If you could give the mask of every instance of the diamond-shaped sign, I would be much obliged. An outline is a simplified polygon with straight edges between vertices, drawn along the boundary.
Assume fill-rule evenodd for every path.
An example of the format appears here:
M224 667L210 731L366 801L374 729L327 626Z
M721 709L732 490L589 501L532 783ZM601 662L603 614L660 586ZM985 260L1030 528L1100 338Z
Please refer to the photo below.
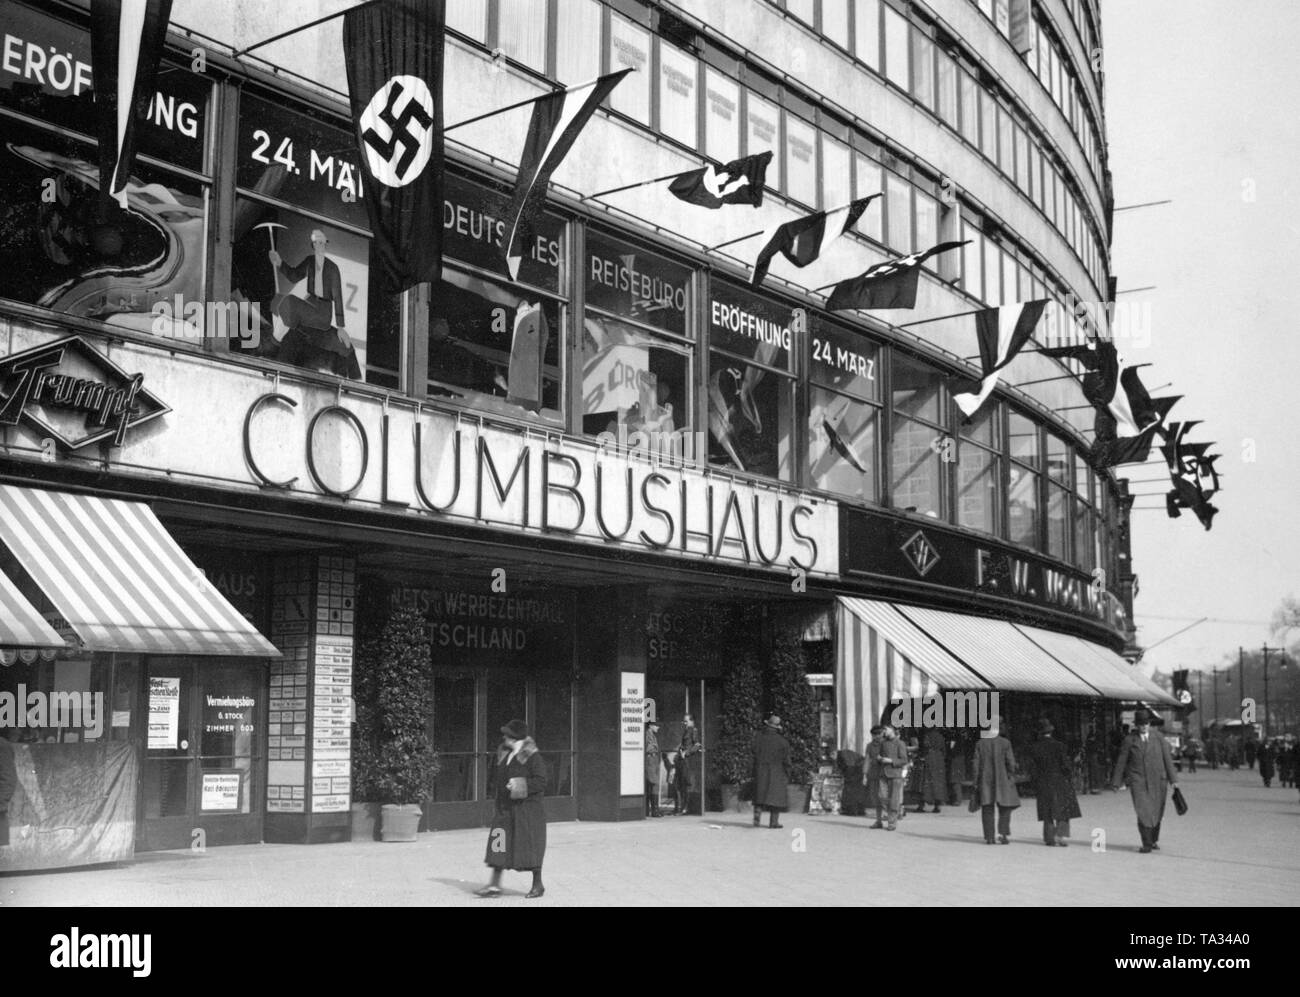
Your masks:
M922 531L918 530L899 548L921 578L925 576L937 563L940 557L936 549Z
M0 425L27 424L36 434L52 440L65 451L74 451L101 441L116 448L123 444L128 431L170 412L170 408L143 386L143 373L130 374L78 337L72 336L0 359Z

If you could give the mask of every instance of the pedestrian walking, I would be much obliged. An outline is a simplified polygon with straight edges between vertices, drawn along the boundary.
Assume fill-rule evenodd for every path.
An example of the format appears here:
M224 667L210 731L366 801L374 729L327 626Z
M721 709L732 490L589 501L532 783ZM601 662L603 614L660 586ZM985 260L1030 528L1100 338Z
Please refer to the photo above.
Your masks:
M1276 746L1271 742L1266 741L1260 744L1256 753L1259 773L1266 788L1271 788L1271 783L1276 773Z
M1282 788L1289 788L1294 785L1294 777L1295 753L1293 747L1284 742L1280 742L1277 754L1277 761L1278 777Z
M880 800L880 783L882 772L880 753L883 742L883 726L875 725L870 729L871 739L866 748L863 782L866 798L864 806L868 814L873 808L876 812L876 821L870 828L877 829L882 828Z
M961 731L954 730L950 734L947 744L948 757L949 805L960 806L963 802L964 788L969 779L968 743Z
M790 745L781 733L781 720L779 716L770 715L755 739L753 754L754 784L753 826L760 826L762 812L766 810L769 815L769 828L780 828L779 814L788 808L788 781L790 765Z
M1255 736L1248 736L1245 741L1244 748L1244 752L1248 768L1254 771L1260 745Z
M923 736L921 748L924 766L922 776L922 802L916 812L924 814L926 805L931 807L930 813L940 813L939 802L947 797L947 779L945 751L946 746L943 732L936 728L928 728Z
M1021 804L1015 781L1016 761L1010 740L1001 734L1003 720L999 717L996 723L980 732L980 739L976 746L973 769L974 795L973 799L981 809L982 823L985 843L990 845L995 843L994 811L996 807L996 842L1004 845L1009 843L1011 814Z
M1151 713L1141 708L1135 712L1133 733L1129 734L1121 748L1112 777L1112 784L1117 790L1121 784L1128 784L1137 819L1141 842L1140 853L1149 853L1159 849L1158 840L1169 787L1178 785L1169 745L1158 731L1151 727Z
M1054 726L1045 718L1038 723L1038 738L1027 750L1028 761L1036 790L1037 817L1043 824L1043 839L1046 846L1067 847L1070 830L1069 821L1081 817L1073 782L1073 769L1067 748L1054 738Z
M1183 757L1187 760L1189 767L1189 772L1193 774L1197 773L1197 761L1201 751L1200 743L1197 739L1189 737L1183 751Z
M658 818L663 817L659 805L659 782L661 762L661 754L658 742L658 733L659 725L656 720L647 721L645 736L644 776L645 786L645 805L647 817Z
M848 748L842 748L836 754L836 767L843 778L840 813L847 816L866 816L868 794L864 781L864 768L866 759L860 754Z
M891 831L895 830L903 808L903 793L908 770L908 751L906 745L889 725L882 725L878 761L880 772L878 785L877 818L872 828L884 827ZM882 824L882 817L887 820L887 824Z
M501 896L501 874L505 869L532 872L532 885L525 898L537 898L544 895L542 869L546 848L546 821L543 803L548 781L548 769L524 721L512 720L501 729L503 740L497 755L495 771L495 816L490 828L485 861L492 871L490 883L476 894L484 898Z

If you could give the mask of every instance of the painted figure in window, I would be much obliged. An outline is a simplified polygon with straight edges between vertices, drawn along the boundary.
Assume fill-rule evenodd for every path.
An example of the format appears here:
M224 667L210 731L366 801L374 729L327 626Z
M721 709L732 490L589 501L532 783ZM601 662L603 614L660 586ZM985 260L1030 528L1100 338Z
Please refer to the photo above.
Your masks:
M338 265L324 253L329 241L322 229L316 228L309 234L313 252L295 265L286 265L274 247L268 253L268 258L275 269L278 295L281 276L288 281L290 288L306 280L305 297L285 292L274 304L274 312L286 328L277 356L282 362L305 367L321 367L333 374L359 380L361 373L355 350L345 328L343 284Z

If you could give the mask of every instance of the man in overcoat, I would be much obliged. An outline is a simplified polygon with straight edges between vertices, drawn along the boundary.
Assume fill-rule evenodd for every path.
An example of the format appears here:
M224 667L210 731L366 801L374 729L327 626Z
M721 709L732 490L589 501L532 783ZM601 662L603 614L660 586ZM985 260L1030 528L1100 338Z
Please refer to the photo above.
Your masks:
M921 813L925 812L925 805L930 805L932 813L940 813L939 802L946 798L948 792L946 768L946 744L943 732L937 728L928 728L922 738L922 749L924 761L922 788L923 802L916 812Z
M1039 723L1039 738L1028 749L1027 754L1036 789L1037 818L1043 823L1044 845L1066 847L1070 832L1069 821L1081 817L1073 783L1073 770L1068 751L1065 746L1054 738L1054 728L1049 719L1043 718Z
M1016 764L1011 742L1000 734L1001 718L996 723L980 732L980 739L976 747L973 772L974 792L981 808L985 844L994 844L994 809L997 814L997 842L1004 845L1009 843L1011 812L1021 805L1014 777Z
M659 787L661 755L658 739L659 724L653 720L646 723L644 769L646 817L658 818L663 816L659 806Z
M503 869L532 872L532 886L526 898L539 898L545 893L541 875L547 840L543 802L548 780L548 769L525 723L519 720L513 720L500 729L504 737L498 753L494 783L496 792L496 814L490 829L485 861L492 870L490 884L477 892L479 897L495 897L501 894L500 882Z
M1128 785L1136 814L1141 842L1140 853L1148 853L1159 849L1158 839L1169 787L1178 784L1170 748L1161 734L1151 726L1151 713L1140 707L1135 713L1134 724L1135 730L1127 736L1121 747L1112 778L1112 786L1117 789L1122 784Z
M781 733L781 721L779 716L772 715L767 718L764 727L754 739L754 776L753 823L755 827L760 826L761 813L765 810L769 813L769 828L780 828L779 813L789 807L788 782L791 750L789 744Z

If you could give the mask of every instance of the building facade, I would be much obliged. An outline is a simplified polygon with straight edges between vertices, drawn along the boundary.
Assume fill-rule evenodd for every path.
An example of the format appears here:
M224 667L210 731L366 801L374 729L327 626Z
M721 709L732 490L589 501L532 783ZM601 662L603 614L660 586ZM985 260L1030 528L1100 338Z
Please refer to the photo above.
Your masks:
M1050 299L1037 343L1080 343L1113 300L1099 17L1092 0L699 0L448 0L444 107L448 126L605 72L632 67L555 175L539 234L513 281L501 261L504 221L529 107L448 129L443 274L436 284L393 298L378 282L349 116L338 19L244 50L333 12L335 5L175 2L167 52L123 211L100 212L86 4L4 0L0 117L4 119L0 308L0 471L7 516L0 568L34 617L58 633L7 655L0 689L102 693L101 730L30 729L31 751L100 752L124 745L137 849L239 841L334 841L348 834L355 801L351 697L368 648L394 607L416 607L427 619L435 672L428 735L441 756L424 826L473 826L491 818L487 774L501 723L528 721L553 773L546 806L553 819L622 819L643 814L642 721L650 699L665 749L677 746L686 712L702 730L701 804L720 805L716 747L727 668L746 655L762 658L777 628L796 629L821 696L823 737L861 751L865 730L897 696L949 688L998 690L1015 724L1048 714L1095 738L1115 701L1159 698L1117 656L1132 641L1127 499L1113 475L1090 468L1091 414L1071 368L1027 349L1004 372L995 400L969 425L952 402L948 378L977 373L971 312L1020 300ZM747 279L760 229L877 193L856 229L805 270L778 261L761 290ZM953 239L966 245L927 262L914 311L826 313L824 287L874 263ZM763 151L774 153L762 207L709 211L677 201L661 182L598 197L602 191ZM294 302L324 298L333 314L327 342L295 336Z

